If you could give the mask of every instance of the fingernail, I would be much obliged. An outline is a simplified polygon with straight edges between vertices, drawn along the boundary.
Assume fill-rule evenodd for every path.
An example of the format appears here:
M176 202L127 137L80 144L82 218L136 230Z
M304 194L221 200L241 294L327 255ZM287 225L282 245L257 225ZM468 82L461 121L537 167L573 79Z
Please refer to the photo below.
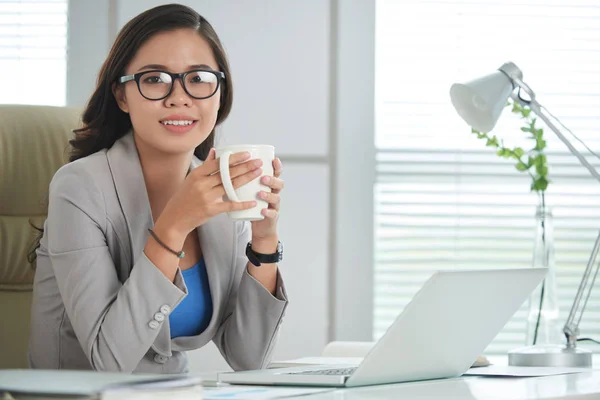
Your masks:
M262 191L260 192L259 193L259 197L264 200L266 200L267 196L267 193Z
M257 168L258 167L262 166L263 163L261 159L258 159L254 160L254 164Z
M272 183L271 182L271 177L269 176L265 176L263 179L263 183L268 184Z

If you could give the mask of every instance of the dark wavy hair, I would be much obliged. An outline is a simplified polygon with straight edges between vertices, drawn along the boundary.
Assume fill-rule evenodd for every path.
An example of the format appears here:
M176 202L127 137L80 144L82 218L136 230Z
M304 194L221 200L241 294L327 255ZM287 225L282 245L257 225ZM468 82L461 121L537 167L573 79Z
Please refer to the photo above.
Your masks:
M226 79L222 81L220 105L215 126L221 124L229 114L232 106L233 94L231 75L228 60L223 47L215 31L208 21L191 8L180 4L168 4L149 9L129 21L120 31L99 73L96 87L83 113L83 127L75 130L75 138L70 141L71 151L69 160L73 161L110 147L130 130L132 126L129 115L120 109L113 94L113 85L118 84L118 78L125 74L125 69L131 61L139 48L155 34L184 28L193 29L208 42L214 54L219 70L225 73ZM215 131L214 127L207 139L196 148L194 154L203 161L214 144Z
M191 8L180 4L168 4L149 9L129 21L121 30L99 72L96 87L83 112L82 118L83 126L74 130L75 138L69 141L70 147L69 163L102 150L111 148L115 142L129 132L132 126L129 114L120 109L113 93L113 85L119 85L118 80L136 54L138 49L156 34L179 29L193 29L207 41L213 52L220 71L225 73L226 79L221 82L220 103L215 126L204 142L195 149L194 153L200 160L205 160L210 149L214 144L215 128L225 120L231 111L233 99L233 90L230 69L226 53L215 31L208 21ZM39 233L28 256L29 262L33 265L36 258L36 252L44 229L32 225Z

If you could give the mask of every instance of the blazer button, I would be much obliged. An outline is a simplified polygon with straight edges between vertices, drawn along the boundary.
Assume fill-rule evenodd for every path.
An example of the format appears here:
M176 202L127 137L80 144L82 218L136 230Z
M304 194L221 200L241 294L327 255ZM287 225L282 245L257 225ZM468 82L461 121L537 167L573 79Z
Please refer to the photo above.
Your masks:
M159 313L155 313L154 318L155 321L159 322L163 322L165 318L165 315L163 313L157 312Z
M160 354L155 354L154 359L155 362L158 363L163 364L168 361L168 357Z
M170 313L171 309L171 307L167 305L164 305L160 307L160 312L165 315L168 315Z
M157 329L160 325L159 321L153 320L149 322L148 326L152 329Z

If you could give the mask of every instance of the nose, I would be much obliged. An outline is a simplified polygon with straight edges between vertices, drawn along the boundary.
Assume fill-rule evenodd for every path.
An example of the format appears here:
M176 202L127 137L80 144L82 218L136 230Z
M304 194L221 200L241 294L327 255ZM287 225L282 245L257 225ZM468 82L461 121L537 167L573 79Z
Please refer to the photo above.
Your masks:
M192 98L188 95L184 89L182 79L178 78L173 82L173 86L171 92L167 98L165 98L166 105L167 107L186 106L190 106L192 102Z

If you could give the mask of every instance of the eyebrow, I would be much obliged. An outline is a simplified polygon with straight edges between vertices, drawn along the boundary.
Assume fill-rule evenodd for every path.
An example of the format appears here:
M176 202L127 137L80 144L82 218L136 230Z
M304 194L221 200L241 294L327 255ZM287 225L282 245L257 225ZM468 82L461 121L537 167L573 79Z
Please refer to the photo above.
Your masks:
M137 72L144 70L155 69L168 71L170 69L169 68L163 65L157 64L149 64L139 68ZM195 64L193 65L189 65L187 69L185 70L201 69L205 69L214 70L213 68L208 65L204 64Z

